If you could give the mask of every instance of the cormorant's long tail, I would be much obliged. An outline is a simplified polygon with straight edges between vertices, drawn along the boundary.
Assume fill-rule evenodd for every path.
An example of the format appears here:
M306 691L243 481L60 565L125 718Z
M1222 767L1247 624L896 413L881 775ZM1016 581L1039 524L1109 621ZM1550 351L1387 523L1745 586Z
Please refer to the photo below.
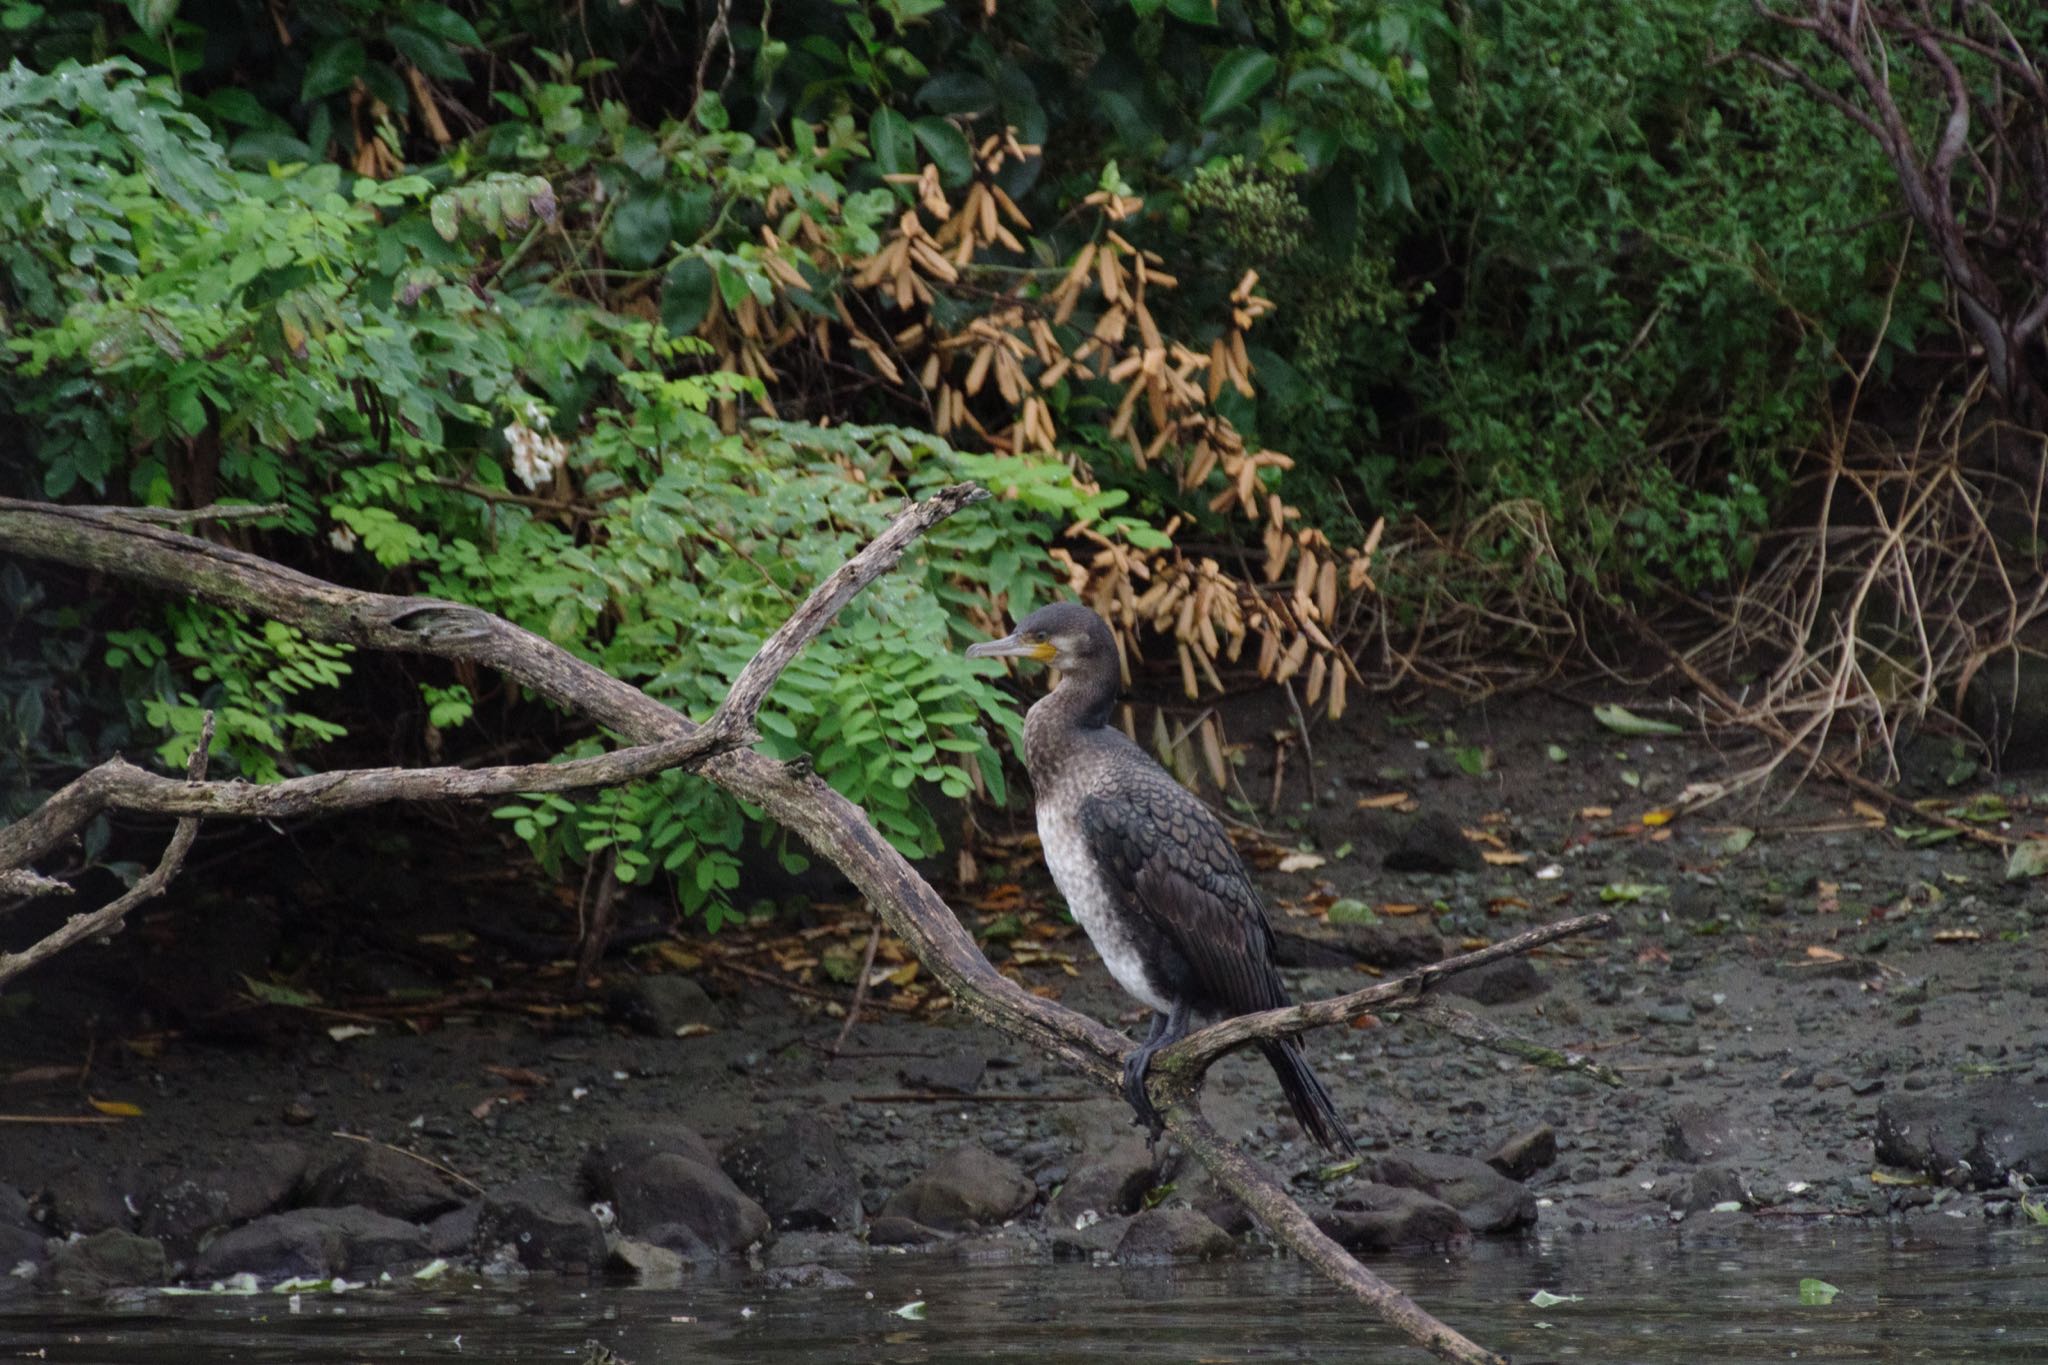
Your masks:
M1273 1039L1260 1045L1274 1071L1294 1115L1305 1131L1324 1149L1337 1154L1355 1153L1356 1146L1339 1116L1333 1098L1309 1067L1299 1039Z

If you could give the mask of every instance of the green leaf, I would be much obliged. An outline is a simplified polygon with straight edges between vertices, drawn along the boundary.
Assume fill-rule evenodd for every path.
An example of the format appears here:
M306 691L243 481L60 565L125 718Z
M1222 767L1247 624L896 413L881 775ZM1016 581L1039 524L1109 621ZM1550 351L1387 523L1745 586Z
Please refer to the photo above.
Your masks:
M981 113L994 107L997 98L994 85L976 73L953 71L936 75L918 90L916 97L918 103L938 115L958 115Z
M453 81L467 80L468 72L462 60L445 41L404 25L394 24L387 27L386 36L396 50L425 74L440 80Z
M917 120L911 126L917 140L937 166L945 183L956 186L966 183L973 175L972 152L962 131L948 119L932 116Z
M1684 727L1670 722L1655 720L1638 716L1617 704L1607 703L1595 705L1592 709L1595 719L1611 730L1625 735L1638 736L1684 734Z
M1816 1278L1808 1277L1800 1279L1798 1288L1799 1302L1807 1306L1824 1306L1832 1303L1840 1291L1836 1286Z
M2035 838L2024 840L2014 846L2009 857L2005 872L2005 880L2016 881L2048 875L2048 839Z
M909 121L894 110L885 108L875 113L870 124L870 137L875 160L885 174L908 174L916 169L916 138Z
M1226 55L1212 72L1199 117L1202 123L1209 124L1250 102L1271 82L1278 71L1278 60L1270 53L1252 47L1241 47Z
M345 89L362 73L366 62L366 54L362 43L354 38L344 38L327 43L319 49L308 63L300 94L301 101L310 103Z
M175 18L178 7L178 0L128 0L128 9L136 25L148 34L161 34Z
M403 16L406 23L445 42L463 46L476 47L482 45L482 39L467 19L445 5L434 3L413 3L405 6Z
M667 196L656 192L635 191L617 206L606 229L603 240L606 251L617 263L631 269L642 269L650 266L667 254L672 237L672 212Z
M1216 0L1165 0L1165 10L1181 21L1206 27L1214 27L1218 24Z

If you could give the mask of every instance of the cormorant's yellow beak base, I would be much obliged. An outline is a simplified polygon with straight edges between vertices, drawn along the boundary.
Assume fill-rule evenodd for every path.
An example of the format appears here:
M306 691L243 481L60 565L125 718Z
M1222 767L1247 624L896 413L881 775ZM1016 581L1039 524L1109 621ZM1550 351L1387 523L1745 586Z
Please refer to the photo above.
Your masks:
M1049 640L1028 641L1016 634L997 639L977 643L968 647L964 654L969 658L1026 658L1041 662L1050 662L1058 651Z

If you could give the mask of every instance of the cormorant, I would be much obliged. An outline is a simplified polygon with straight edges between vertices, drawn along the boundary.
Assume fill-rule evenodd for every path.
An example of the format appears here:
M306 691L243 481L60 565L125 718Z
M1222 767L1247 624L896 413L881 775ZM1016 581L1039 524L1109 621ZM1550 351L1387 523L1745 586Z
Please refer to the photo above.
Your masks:
M1273 935L1261 900L1217 816L1110 723L1121 676L1115 640L1103 619L1079 603L1056 603L1031 612L1008 637L969 646L968 657L1026 658L1053 665L1063 676L1058 686L1028 709L1024 730L1025 763L1035 792L1036 820L1047 866L1070 908L1121 988L1154 1010L1149 1036L1126 1062L1123 1092L1155 1136L1163 1125L1145 1090L1145 1075L1154 1053L1187 1034L1193 1013L1225 1017L1283 1007L1291 1003L1273 961ZM1331 1152L1356 1150L1328 1092L1307 1065L1299 1038L1284 1038L1260 1044L1303 1130Z

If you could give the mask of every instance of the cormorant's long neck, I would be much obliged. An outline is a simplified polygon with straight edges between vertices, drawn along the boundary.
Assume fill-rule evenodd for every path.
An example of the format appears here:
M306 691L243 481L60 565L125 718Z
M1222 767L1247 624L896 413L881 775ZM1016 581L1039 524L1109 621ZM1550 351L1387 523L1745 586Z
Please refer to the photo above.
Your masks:
M1119 668L1112 648L1107 658L1091 658L1075 670L1064 675L1057 687L1031 707L1026 720L1026 765L1035 769L1052 760L1068 739L1079 732L1106 727L1110 722L1120 683Z

